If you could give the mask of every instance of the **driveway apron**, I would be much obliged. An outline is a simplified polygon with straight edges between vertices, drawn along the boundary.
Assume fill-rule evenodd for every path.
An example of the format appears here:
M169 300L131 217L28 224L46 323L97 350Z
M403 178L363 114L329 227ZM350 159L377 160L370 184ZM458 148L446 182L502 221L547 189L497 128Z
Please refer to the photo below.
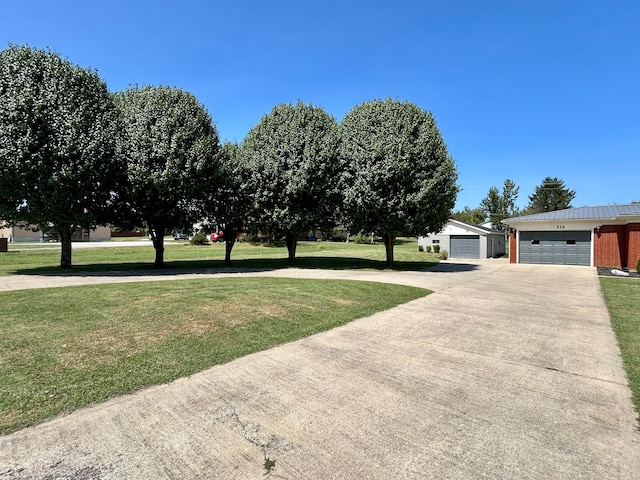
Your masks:
M317 335L245 357L186 378L121 397L0 438L0 478L173 479L183 478L258 479L636 479L640 478L640 436L619 351L593 268L511 265L499 260L447 263L425 272L378 272L295 270L251 273L257 275L355 279L415 285L434 290L431 295Z

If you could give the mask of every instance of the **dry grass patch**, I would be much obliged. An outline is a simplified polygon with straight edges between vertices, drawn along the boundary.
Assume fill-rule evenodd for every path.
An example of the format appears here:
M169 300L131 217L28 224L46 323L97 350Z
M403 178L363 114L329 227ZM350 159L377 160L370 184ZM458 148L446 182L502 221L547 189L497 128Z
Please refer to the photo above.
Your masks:
M244 355L319 332L426 295L425 289L367 282L258 278L222 278L61 288L0 293L0 303L4 306L0 330L0 433L7 433L50 417L117 395L132 392L143 387L173 380Z

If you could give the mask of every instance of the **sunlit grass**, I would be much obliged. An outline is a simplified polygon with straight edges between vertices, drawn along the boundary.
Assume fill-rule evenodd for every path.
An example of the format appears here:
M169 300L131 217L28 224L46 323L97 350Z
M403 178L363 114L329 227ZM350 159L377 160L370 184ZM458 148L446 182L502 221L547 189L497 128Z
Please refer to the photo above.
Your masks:
M640 412L640 315L639 311L640 301L640 280L636 279L601 277L600 282L613 327L621 350L623 361L630 387L632 391L634 404L637 412Z
M430 292L419 288L368 282L259 278L219 278L29 290L0 293L3 314L0 321L0 433L8 433L50 417L147 386L171 381L232 359L322 331L423 296Z
M382 244L371 245L339 242L300 242L297 248L297 266L301 268L326 268L331 269L364 268L385 269L385 250ZM126 270L152 268L155 254L153 247L149 246L94 248L74 248L73 253L73 268L80 271L113 270ZM57 272L60 261L60 244L45 244L40 248L15 243L10 245L10 252L0 255L0 275L23 273ZM223 268L225 246L222 242L203 246L191 246L188 242L167 240L165 244L165 260L167 268ZM239 268L287 268L287 249L281 244L255 244L240 241L233 249L232 265ZM403 270L418 270L438 264L437 254L418 252L417 240L401 238L395 247L396 268Z

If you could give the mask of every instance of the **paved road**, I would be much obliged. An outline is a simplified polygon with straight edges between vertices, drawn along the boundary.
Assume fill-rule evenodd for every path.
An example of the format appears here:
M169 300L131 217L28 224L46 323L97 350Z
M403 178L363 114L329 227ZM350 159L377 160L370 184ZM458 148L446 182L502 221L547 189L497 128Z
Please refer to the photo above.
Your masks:
M638 479L640 470L640 435L634 429L635 416L618 349L602 299L594 268L510 265L498 260L469 264L450 262L427 272L341 272L309 270L287 270L251 273L257 275L352 278L412 284L431 288L436 293L333 330L231 362L196 375L97 405L0 439L0 478L172 479L176 478L273 479ZM270 474L264 475L265 456L277 462ZM101 278L91 275L81 281L121 281L123 277ZM178 277L158 274L157 279ZM56 276L56 286L66 283Z

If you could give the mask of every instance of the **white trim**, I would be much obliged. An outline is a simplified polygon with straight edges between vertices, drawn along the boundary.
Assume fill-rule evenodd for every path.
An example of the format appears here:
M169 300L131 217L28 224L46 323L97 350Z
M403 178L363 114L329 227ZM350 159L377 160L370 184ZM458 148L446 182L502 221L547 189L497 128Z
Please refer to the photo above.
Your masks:
M585 225L568 225L568 222L564 224L565 228L543 229L545 228L515 228L516 232L516 264L520 264L520 231L529 232L542 232L565 231L589 231L590 235L590 261L589 266L593 267L595 264L595 229L600 227L603 225L598 225L588 229ZM544 223L550 223L549 221ZM552 223L558 223L557 221ZM539 227L541 225L535 225Z

